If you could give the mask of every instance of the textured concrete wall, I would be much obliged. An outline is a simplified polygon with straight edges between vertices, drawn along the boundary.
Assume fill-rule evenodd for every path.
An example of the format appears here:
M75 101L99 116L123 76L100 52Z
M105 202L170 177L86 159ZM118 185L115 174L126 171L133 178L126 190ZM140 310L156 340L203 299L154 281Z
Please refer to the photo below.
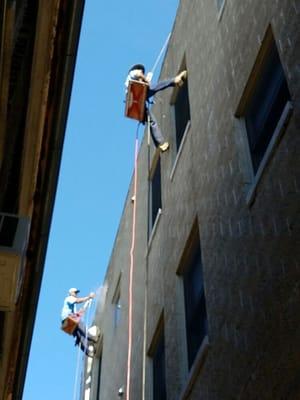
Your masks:
M148 153L146 139L140 149L137 206L137 237L134 282L134 340L132 374L132 399L142 399L144 283L148 278L147 294L146 347L148 351L153 340L160 316L164 314L167 398L171 400L183 398L219 400L236 399L299 399L300 395L299 248L299 203L300 181L299 177L300 65L300 4L295 0L244 0L226 0L221 11L217 9L217 2L210 0L182 0L178 12L163 68L161 77L173 76L180 68L184 59L188 70L191 114L191 127L186 137L174 169L176 154L173 115L170 105L172 89L159 95L154 110L171 146L169 151L161 155L162 185L162 210L150 246L147 251L147 185ZM245 131L241 122L235 115L267 29L271 24L292 97L293 112L288 125L268 164L256 189L253 203L249 205L246 200L254 180ZM102 399L114 399L115 388L126 380L128 288L128 274L132 211L130 188L107 275L108 289L107 301L101 319L104 334L103 338ZM191 230L196 220L199 227L208 318L209 349L201 367L191 376L187 364L182 281L176 273ZM117 332L112 332L111 300L116 282L121 271L122 320ZM145 398L151 400L151 362L147 356ZM154 149L151 147L151 164L154 158Z

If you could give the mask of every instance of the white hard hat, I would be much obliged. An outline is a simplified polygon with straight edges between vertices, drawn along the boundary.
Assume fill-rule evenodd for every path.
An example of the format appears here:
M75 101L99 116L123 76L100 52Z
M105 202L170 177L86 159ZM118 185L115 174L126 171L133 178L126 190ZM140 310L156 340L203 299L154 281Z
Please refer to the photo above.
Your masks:
M70 288L68 292L69 292L70 295L74 293L77 293L81 291L76 288Z

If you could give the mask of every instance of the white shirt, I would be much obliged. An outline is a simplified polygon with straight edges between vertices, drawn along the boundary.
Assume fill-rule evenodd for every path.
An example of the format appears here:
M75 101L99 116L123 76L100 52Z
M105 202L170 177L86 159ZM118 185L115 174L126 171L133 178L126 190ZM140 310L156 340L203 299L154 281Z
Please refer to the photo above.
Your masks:
M125 84L126 88L128 88L129 82L131 80L139 80L139 76L137 74L141 71L136 69L135 70L131 70L128 75L126 79Z
M61 313L61 317L62 321L67 318L69 314L74 313L76 313L76 297L72 296L67 296L64 301L63 307Z

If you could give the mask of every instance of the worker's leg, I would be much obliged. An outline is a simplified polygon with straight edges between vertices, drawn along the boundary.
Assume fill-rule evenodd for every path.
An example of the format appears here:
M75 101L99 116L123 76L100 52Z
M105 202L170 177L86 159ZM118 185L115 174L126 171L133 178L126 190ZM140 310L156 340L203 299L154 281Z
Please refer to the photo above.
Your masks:
M78 346L81 340L81 335L77 328L73 331L73 333L72 334L75 339L75 346Z
M148 91L147 99L148 99L153 96L158 92L166 89L170 87L180 86L183 84L187 77L187 71L185 70L176 75L174 78L167 79L159 82L155 84L150 84L150 87Z
M171 78L171 79L164 80L159 82L155 84L150 84L150 87L148 91L148 95L147 98L149 98L153 96L158 92L166 89L170 87L174 87L176 85L175 82L175 78Z
M76 330L78 334L78 336L85 338L86 336L86 330L83 324L81 323L83 322L79 322L79 323Z
M77 344L80 342L84 342L86 341L86 337L89 342L95 343L98 341L100 333L98 328L95 325L88 329L87 334L86 333L86 329L82 323L80 322L77 327L73 334L76 338L76 342Z
M95 349L94 346L89 343L80 342L79 345L80 348L87 356L92 357L93 357L95 353Z
M92 357L95 355L95 351L94 347L89 344L86 346L85 344L81 343L80 346L80 348L87 356Z
M158 146L161 152L165 152L169 148L169 144L164 138L154 115L151 111L150 109L146 108L146 112L147 120L150 126L150 133L154 143L157 148Z
M91 357L94 355L95 350L93 345L95 342L89 338L87 340L86 336L85 331L82 327L78 326L73 333L73 335L75 338L75 346L79 346L82 351L87 355Z
M156 119L154 115L151 110L147 108L146 113L147 111L147 121L150 125L150 132L155 145L157 147L165 142L165 140L159 127Z

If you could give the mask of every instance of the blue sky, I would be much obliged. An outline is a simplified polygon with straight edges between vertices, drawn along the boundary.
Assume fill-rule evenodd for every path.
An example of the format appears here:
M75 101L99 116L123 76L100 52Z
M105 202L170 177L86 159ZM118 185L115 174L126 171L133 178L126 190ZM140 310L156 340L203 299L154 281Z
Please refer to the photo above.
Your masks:
M133 169L136 122L124 118L124 81L129 67L136 63L143 63L147 70L151 69L173 25L179 0L154 0L150 2L86 0L78 55L58 186L44 273L25 386L23 400L72 400L77 360L77 349L73 344L73 338L60 331L60 311L69 287L79 287L83 296L95 290L102 284L116 234Z

